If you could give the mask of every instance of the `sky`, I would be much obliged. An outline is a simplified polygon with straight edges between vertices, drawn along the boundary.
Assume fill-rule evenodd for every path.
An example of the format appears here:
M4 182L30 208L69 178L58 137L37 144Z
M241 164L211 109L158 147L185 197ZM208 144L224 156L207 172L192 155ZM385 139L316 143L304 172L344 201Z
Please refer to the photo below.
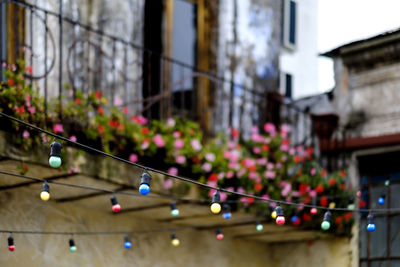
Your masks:
M320 53L325 52L342 45L353 41L373 36L393 29L400 28L400 0L318 0L318 49ZM323 57L319 58L319 78L318 93L330 90L334 87L333 70L333 64L331 60Z

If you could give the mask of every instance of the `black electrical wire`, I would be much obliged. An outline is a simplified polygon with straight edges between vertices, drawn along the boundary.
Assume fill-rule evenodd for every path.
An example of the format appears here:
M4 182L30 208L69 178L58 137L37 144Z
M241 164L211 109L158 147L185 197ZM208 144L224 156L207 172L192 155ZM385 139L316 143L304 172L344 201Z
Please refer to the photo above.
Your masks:
M0 115L8 119L38 131L54 137L90 151L95 152L104 156L109 157L113 159L142 169L146 171L150 171L169 177L189 183L197 185L209 189L213 189L222 192L248 198L253 198L254 200L258 200L262 202L274 203L278 205L290 205L299 207L310 208L316 208L322 210L338 211L351 212L372 212L393 211L400 211L400 209L359 209L337 208L331 208L322 206L278 200L270 199L266 199L262 197L256 196L249 194L241 193L229 190L222 188L212 186L195 181L190 179L175 175L170 174L161 170L155 169L135 163L105 152L80 143L72 141L69 139L59 135L53 133L39 127L23 121L19 119L4 113L0 111ZM71 185L71 187L75 187L78 185Z

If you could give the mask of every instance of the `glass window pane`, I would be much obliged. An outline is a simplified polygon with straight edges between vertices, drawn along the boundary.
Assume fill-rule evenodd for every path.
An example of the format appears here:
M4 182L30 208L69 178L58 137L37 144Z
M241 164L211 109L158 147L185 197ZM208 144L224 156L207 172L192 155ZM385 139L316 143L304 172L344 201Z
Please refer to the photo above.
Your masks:
M387 193L387 187L383 186L379 186L371 188L370 193L370 204L369 202L370 208L376 209L383 208L387 208L387 204L388 200L386 196L385 201L383 205L379 204L378 205L378 200L381 196L382 194L386 195Z
M388 267L389 265L388 263L390 262L386 261L372 261L370 265L372 267Z
M400 206L400 194L397 193L400 192L400 184L394 184L390 186L391 196L390 194L391 208L399 208Z
M367 258L367 237L366 224L366 220L364 217L360 222L360 259Z
M366 262L361 262L360 265L360 267L368 267L368 263Z
M390 232L391 247L390 256L400 256L400 216L392 216L391 219L390 223L391 233Z
M386 247L387 241L387 217L375 217L374 220L376 226L376 230L373 232L368 233L369 235L370 257L382 257L386 256L387 250L386 251L387 245Z
M400 267L400 260L393 260L391 261L390 262L390 267Z

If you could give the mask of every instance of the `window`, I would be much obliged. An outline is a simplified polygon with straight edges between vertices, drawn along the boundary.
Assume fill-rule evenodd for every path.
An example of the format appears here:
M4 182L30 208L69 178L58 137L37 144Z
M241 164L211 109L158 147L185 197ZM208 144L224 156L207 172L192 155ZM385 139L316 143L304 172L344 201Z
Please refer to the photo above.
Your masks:
M2 63L6 61L7 61L6 46L6 20L6 4L2 3L0 3L0 69L1 73L0 76L0 80L4 80L4 76L3 71L6 70L2 67Z
M295 49L297 41L297 30L296 32L297 26L297 2L293 0L284 0L283 5L283 45L287 48L291 49Z
M293 75L288 73L281 73L280 80L281 81L280 88L280 92L287 98L291 99L293 94Z
M400 196L398 193L400 189L400 168L397 164L397 159L400 155L400 152L393 152L372 156L359 157L360 174L362 175L361 182L361 190L362 194L361 199L366 205L366 208L379 209L396 209L400 208ZM374 214L374 222L377 229L373 232L366 231L367 219L367 212L361 212L360 229L360 239L359 243L360 247L359 255L360 261L360 266L371 267L371 266L392 267L400 266L400 213L395 211L392 212L385 211ZM382 196L386 197L383 204L378 204L378 199Z

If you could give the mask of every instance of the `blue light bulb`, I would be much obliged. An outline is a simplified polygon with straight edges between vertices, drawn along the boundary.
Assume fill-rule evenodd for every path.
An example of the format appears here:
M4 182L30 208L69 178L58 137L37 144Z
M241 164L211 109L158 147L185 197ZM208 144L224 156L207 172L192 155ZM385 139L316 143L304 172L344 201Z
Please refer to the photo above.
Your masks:
M298 216L295 215L291 217L291 220L293 223L297 221L298 220Z
M130 242L126 241L125 243L124 241L124 246L126 249L130 249L132 245Z
M376 227L374 223L371 223L367 225L367 231L371 232L375 231Z
M147 195L150 191L150 186L146 184L142 184L139 186L139 190L140 194L145 195Z
M385 198L381 196L380 198L379 196L378 203L378 204L383 205L385 202Z
M229 219L230 219L232 215L231 216L231 212L227 212L222 214L223 218L228 220Z

